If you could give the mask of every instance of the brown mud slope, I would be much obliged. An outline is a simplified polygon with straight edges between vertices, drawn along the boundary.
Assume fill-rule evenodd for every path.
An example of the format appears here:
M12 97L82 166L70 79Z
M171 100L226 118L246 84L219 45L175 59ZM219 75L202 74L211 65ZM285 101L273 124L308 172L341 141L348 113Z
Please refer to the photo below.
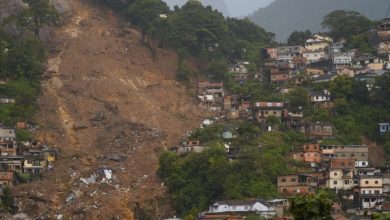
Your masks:
M187 131L199 125L204 115L199 109L195 100L184 87L174 80L177 63L177 58L175 52L155 48L155 54L140 44L140 33L124 26L107 9L98 9L80 1L70 1L74 11L70 23L58 29L55 38L55 51L48 62L48 67L43 84L43 94L39 102L40 109L37 118L41 126L38 137L49 144L60 146L62 153L53 170L46 174L43 180L15 187L15 195L20 211L34 218L41 217L52 220L56 215L62 215L66 218L79 219L145 219L159 219L172 214L166 198L166 192L155 173L158 163L158 155L161 150L177 143ZM79 178L87 178L97 171L97 183L83 184ZM107 177L100 168L104 168L113 170L113 178L104 182L101 177Z

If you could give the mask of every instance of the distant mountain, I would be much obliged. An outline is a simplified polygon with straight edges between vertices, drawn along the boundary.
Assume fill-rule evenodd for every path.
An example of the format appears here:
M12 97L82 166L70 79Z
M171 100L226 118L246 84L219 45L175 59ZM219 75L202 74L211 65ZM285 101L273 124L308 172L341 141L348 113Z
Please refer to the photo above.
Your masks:
M276 0L265 8L261 8L248 17L254 22L267 30L276 34L276 40L282 42L286 41L291 32L295 30L304 30L308 29L314 32L322 30L321 23L322 20L325 15L332 11L341 9L348 10L353 10L362 13L371 19L381 19L385 17L387 9L390 3L390 0Z
M228 8L224 1L225 0L200 0L200 3L201 1L203 5L209 5L216 9L222 13L226 16L230 16ZM187 1L188 0L162 0L164 1L172 8L176 5L180 6L184 5Z

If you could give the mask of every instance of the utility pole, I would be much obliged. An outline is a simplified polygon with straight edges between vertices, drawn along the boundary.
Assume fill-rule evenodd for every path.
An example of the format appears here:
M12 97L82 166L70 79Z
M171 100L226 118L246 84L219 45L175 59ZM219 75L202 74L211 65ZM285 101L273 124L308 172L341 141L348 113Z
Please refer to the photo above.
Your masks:
M388 18L390 10L390 3L389 6L388 6L385 18Z

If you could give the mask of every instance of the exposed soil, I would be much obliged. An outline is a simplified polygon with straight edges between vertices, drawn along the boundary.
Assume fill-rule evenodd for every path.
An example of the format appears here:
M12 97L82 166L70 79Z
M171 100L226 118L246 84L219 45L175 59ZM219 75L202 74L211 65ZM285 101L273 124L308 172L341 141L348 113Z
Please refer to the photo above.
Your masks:
M55 51L48 61L48 67L43 84L43 94L39 101L38 123L42 126L37 137L46 143L60 146L62 156L56 162L54 170L46 174L43 180L15 187L15 196L21 211L34 218L41 217L52 219L57 215L79 219L141 219L150 214L152 220L174 215L167 200L165 189L155 174L158 164L158 156L162 149L178 143L188 130L199 126L205 115L198 107L197 102L187 89L174 80L177 66L177 54L172 51L155 48L153 52L142 44L140 33L123 25L109 10L95 7L81 1L68 0L73 9L73 17L68 24L58 29L54 38ZM99 179L94 183L88 185L81 183L80 178L88 178L102 167L112 170L115 177L105 182ZM65 200L72 194L76 196L70 202Z

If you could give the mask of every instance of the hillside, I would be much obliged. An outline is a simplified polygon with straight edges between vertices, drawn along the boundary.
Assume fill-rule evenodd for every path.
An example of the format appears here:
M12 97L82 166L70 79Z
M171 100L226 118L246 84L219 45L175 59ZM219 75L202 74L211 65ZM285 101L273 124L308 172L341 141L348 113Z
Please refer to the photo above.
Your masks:
M370 0L325 0L327 1L319 0L276 0L268 6L260 9L250 16L251 20L264 28L268 31L275 33L277 41L285 41L293 30L304 30L308 29L313 32L321 30L321 22L323 17L330 12L334 10L339 10L343 9L348 10L352 10L360 12L372 19L381 19L385 17L387 8L389 5L389 0L374 0L375 4Z
M199 125L205 114L199 110L196 101L187 89L175 81L177 62L177 55L173 51L154 48L155 53L141 44L141 36L139 32L124 26L113 16L113 12L78 1L68 0L69 4L73 11L70 22L56 30L52 45L50 57L42 86L42 94L39 100L39 110L35 118L40 125L37 136L41 141L51 145L59 146L61 154L54 167L41 181L16 186L14 190L16 200L23 213L35 218L54 219L55 214L74 219L141 219L152 210L157 215L149 218L157 219L171 215L164 189L155 174L157 167L159 153L163 149L178 143L188 130ZM100 175L106 174L105 182L98 177L97 183L88 185L82 182L81 178L88 178L95 173ZM112 170L113 177L107 176L108 170Z

